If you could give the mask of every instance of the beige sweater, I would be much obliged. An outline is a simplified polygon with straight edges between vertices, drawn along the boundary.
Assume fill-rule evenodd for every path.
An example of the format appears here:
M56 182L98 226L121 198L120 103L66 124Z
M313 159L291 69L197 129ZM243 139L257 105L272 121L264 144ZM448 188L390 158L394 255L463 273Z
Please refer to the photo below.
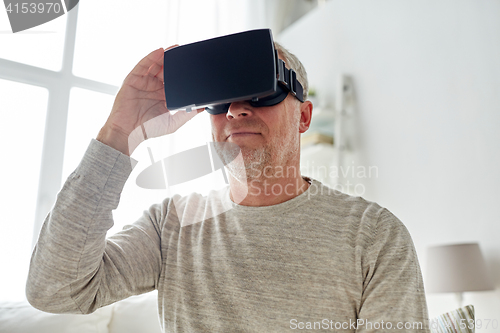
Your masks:
M32 305L44 311L58 313L90 313L103 306L131 296L157 289L160 321L165 332L283 332L292 331L367 332L371 331L428 332L428 319L421 273L411 237L402 223L386 209L358 197L352 197L333 190L314 180L307 191L291 200L274 206L258 207L240 206L230 201L227 188L204 197L194 194L184 198L173 197L149 208L140 219L120 232L106 239L106 231L113 226L112 210L117 207L122 189L132 169L130 158L93 139L82 161L63 186L52 212L48 215L33 253L27 285L27 296ZM201 222L185 223L192 211L211 215ZM217 206L230 208L216 216Z

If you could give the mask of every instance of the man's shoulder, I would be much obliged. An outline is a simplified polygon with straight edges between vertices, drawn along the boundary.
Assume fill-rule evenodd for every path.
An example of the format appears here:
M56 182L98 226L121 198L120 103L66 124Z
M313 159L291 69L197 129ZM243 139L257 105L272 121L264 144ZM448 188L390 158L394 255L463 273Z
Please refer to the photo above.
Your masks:
M342 218L347 220L351 223L362 224L375 230L380 228L387 229L393 228L406 230L404 224L388 209L380 205L376 202L368 200L363 197L349 194L339 191L316 180L312 179L312 184L309 190L310 202L310 209L323 213L323 214Z
M311 178L312 183L307 193L312 204L324 206L324 208L339 211L364 214L368 211L372 214L379 214L386 208L381 207L378 203L368 200L361 196L352 195L338 190L333 187L324 184Z

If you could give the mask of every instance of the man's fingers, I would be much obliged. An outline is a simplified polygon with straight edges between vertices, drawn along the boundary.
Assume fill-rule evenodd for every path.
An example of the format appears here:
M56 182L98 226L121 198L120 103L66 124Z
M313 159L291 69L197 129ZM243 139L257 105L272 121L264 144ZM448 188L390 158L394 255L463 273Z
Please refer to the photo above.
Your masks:
M144 61L144 66L149 65L147 72L144 74L150 76L159 78L163 83L164 78L163 71L163 56L164 52L160 55L155 54L160 50L155 50L143 59L141 62ZM171 46L164 50L168 50L174 48L178 46L178 44L176 44ZM135 74L142 75L142 73L136 72L138 73L133 73Z
M159 78L163 83L164 79L163 62L163 57L161 57L160 61L152 65L149 70L148 73L153 76ZM165 49L165 51L169 50L178 46L180 45L176 44Z
M150 66L147 73L146 74L150 76L159 78L163 83L163 55L161 58Z
M166 48L165 51L168 50L169 50L178 46L179 46L179 44L175 44L173 45L172 45Z
M131 72L131 74L138 75L143 76L141 75L146 75L148 72L150 67L154 64L159 62L159 60L161 64L163 60L163 55L164 51L162 47L152 52L142 59L134 68Z
M154 118L147 121L143 124L148 138L158 137L163 135L170 134L174 132L192 118L197 115L198 112L193 111L191 112L187 112L183 110L180 110L173 114L167 111L167 112Z
M195 111L187 112L184 110L179 110L173 115L172 124L172 128L176 128L174 129L176 130L183 125L188 121L198 114L199 113Z

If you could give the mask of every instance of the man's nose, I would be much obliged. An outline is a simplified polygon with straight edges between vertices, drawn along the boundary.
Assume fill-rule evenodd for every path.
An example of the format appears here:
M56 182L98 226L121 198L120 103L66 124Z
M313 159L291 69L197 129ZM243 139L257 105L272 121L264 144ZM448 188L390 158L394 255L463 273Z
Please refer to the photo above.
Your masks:
M239 102L234 102L230 104L228 111L226 115L226 116L229 120L235 118L239 118L249 116L253 114L252 108L248 102L238 101Z

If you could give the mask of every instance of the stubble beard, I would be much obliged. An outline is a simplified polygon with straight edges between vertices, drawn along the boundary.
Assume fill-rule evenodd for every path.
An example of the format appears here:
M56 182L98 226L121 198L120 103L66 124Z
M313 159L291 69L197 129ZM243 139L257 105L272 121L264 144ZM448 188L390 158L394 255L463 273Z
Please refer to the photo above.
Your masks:
M240 182L247 182L248 185L252 182L263 182L267 179L272 177L277 174L277 170L286 168L289 164L289 162L297 153L299 144L298 140L295 140L291 129L287 135L283 136L282 140L277 139L274 143L267 144L261 147L256 148L240 147L240 153L242 157L243 163L238 163L234 160L234 153L223 149L217 149L217 153L226 166L230 175ZM231 163L225 163L231 161Z
M243 158L243 163L230 162L234 160L235 153L222 149L216 149L217 153L226 166L231 176L242 183L246 181L248 185L255 181L262 182L276 174L277 167L285 168L289 165L290 161L298 156L300 141L299 136L297 136L300 117L300 113L296 112L288 129L283 132L278 134L272 141L261 147L256 148L240 147L240 152ZM293 170L296 174L300 174L300 170ZM214 139L213 132L211 137Z
M264 170L266 166L272 165L272 150L267 146L253 149L246 147L240 148L239 153L242 159L234 158L235 152L216 145L216 151L219 157L223 162L231 176L240 182L249 182L259 178L259 170Z

